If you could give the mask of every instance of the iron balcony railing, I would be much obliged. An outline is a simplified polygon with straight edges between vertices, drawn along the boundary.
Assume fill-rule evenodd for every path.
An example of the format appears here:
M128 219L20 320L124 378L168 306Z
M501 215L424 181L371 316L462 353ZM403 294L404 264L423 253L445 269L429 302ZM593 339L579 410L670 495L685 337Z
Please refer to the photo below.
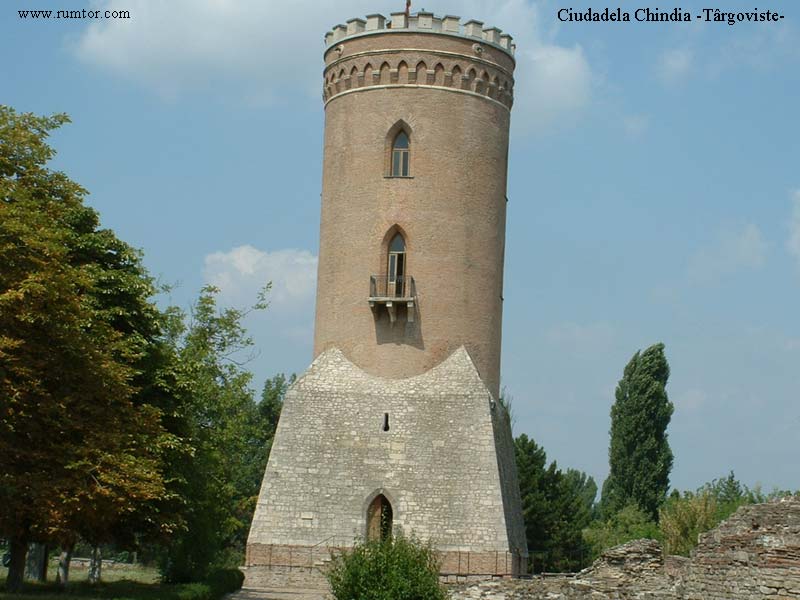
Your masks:
M370 278L370 298L412 298L416 297L414 278L410 276L403 276L390 279L384 275L372 275Z

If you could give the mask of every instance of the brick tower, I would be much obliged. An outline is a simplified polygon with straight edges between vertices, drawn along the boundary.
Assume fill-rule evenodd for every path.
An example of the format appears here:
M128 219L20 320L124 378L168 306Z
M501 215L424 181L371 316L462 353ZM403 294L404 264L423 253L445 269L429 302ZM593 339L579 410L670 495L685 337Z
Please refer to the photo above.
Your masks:
M432 541L441 554L444 575L514 575L526 566L527 554L508 415L498 403L508 140L515 60L510 36L479 22L421 12L392 14L390 24L381 14L348 21L327 34L323 88L325 123L320 244L313 364L287 393L248 540L246 565L248 585L287 586L299 576L315 577L332 547L349 546L355 538L381 537L398 531Z

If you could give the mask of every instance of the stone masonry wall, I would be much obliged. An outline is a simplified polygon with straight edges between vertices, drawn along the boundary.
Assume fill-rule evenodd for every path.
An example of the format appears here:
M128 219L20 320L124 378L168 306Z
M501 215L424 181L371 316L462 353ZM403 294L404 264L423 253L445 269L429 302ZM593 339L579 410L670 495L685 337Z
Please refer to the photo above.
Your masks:
M800 600L800 499L786 499L781 501L743 507L716 529L703 535L691 559L663 555L660 544L652 540L639 540L608 550L589 568L577 574L529 579L503 579L451 586L451 600L740 600Z
M504 495L512 489L501 478L515 476L514 460L506 439L498 443L496 436L502 428L494 415L503 410L493 399L463 347L429 373L403 380L385 379L369 375L348 361L338 349L325 351L287 393L249 536L246 562L248 579L261 577L255 568L278 564L296 567L324 564L329 547L351 546L354 539L366 536L366 507L380 493L392 503L394 531L433 541L452 573L510 574L519 571L520 560L506 557L507 553L526 558L521 514L508 514L519 506L519 496L505 501ZM387 414L390 431L382 431Z
M779 599L800 598L800 500L795 499L743 507L716 529L701 535L699 544L690 563L686 580L686 600L725 600L729 598L766 599Z
M497 451L497 460L506 518L507 536L512 549L526 549L527 543L517 473L514 442L509 414L507 410L498 408L492 412L492 420ZM524 568L512 570L516 573L527 571L527 561Z

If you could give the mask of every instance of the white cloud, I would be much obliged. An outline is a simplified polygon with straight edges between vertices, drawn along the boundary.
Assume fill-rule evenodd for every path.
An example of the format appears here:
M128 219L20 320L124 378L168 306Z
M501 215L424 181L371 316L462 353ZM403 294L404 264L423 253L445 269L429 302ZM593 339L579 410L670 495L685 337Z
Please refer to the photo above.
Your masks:
M794 338L786 339L783 344L783 349L788 352L800 351L800 339Z
M800 189L793 191L792 198L792 212L789 223L789 238L787 242L787 248L790 254L797 260L800 266Z
M300 89L312 97L319 96L324 32L349 18L379 11L387 15L403 6L383 0L344 0L335 3L298 0L282 3L258 0L172 0L166 3L147 0L96 0L95 4L102 9L122 9L131 11L131 20L99 20L91 23L77 40L75 52L84 62L109 70L146 86L167 98L175 98L198 89L220 90L240 100L263 103L283 98ZM541 33L538 5L522 0L460 0L449 6L446 11L462 15L462 20L475 18L508 30L517 41L516 102L513 121L515 130L524 131L545 125L584 107L590 99L592 72L581 46L563 47Z
M718 279L744 269L756 269L761 267L766 259L768 246L759 227L749 222L740 229L731 229L725 230L709 245L698 252L691 260L689 266L689 277L696 282L705 282Z
M227 303L239 306L245 306L254 302L260 289L268 282L272 281L272 289L268 296L270 303L270 311L293 311L308 312L313 306L316 282L317 258L307 250L285 249L271 252L263 251L249 245L243 245L226 252L216 252L205 257L204 277L207 282L220 288L223 298Z
M708 58L708 69L710 74L717 75L725 71L747 68L763 71L784 71L794 66L800 59L800 37L797 29L783 22L767 28L753 28L735 36L730 36L725 44L719 46Z
M628 137L633 139L637 139L643 136L649 127L649 118L645 115L630 115L623 118L622 125L623 125L623 129Z
M692 68L694 59L693 52L687 48L673 48L662 53L659 59L658 66L658 75L663 82L670 85L678 83L686 77Z
M580 112L589 102L591 94L591 69L581 47L577 45L571 48L567 48L550 44L539 44L528 50L523 50L517 54L515 97L515 109L513 114L512 123L524 132L546 126L559 121L562 117Z
M84 61L110 70L147 86L167 97L178 96L198 88L228 89L238 95L259 96L270 101L296 86L317 92L324 32L336 22L334 3L318 3L307 0L280 3L255 0L177 0L157 2L150 0L98 0L97 4L104 9L128 9L132 16L130 20L101 20L91 23L78 41L76 52ZM365 6L367 2L351 1L344 4Z
M517 46L515 71L514 108L512 112L512 131L523 135L561 122L580 113L590 103L593 84L593 73L582 47L578 44L568 47L557 44L554 31L543 32L554 20L553 6L547 0L530 2L526 0L460 0L451 11L448 7L447 12L462 15L462 21L473 18L501 27L512 35Z

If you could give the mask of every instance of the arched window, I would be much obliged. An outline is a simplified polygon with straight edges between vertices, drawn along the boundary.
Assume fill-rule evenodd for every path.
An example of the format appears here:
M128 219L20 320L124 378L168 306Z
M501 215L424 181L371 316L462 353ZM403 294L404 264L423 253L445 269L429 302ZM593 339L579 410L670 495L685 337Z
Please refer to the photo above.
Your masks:
M401 130L396 136L393 142L392 148L391 177L409 177L409 139L405 131Z
M391 297L404 297L406 284L405 271L405 250L406 250L404 238L399 232L392 239L388 248L387 273L387 295Z
M389 501L383 494L379 494L370 504L367 511L367 540L385 540L392 536L393 509Z

